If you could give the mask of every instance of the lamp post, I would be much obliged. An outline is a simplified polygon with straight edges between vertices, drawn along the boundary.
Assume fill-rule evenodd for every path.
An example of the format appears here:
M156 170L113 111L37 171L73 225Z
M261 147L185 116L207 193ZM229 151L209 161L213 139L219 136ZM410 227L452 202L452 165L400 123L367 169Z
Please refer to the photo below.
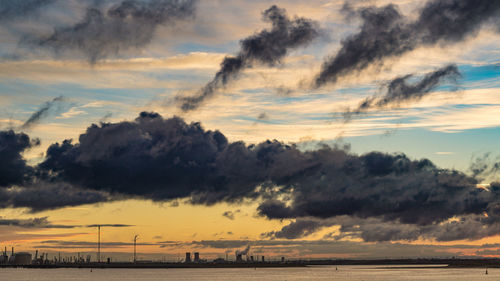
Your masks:
M133 258L135 264L136 262L136 242L139 235L135 235L134 238L134 260Z
M101 261L100 246L100 230L101 226L100 225L96 226L98 227L98 263L102 262Z

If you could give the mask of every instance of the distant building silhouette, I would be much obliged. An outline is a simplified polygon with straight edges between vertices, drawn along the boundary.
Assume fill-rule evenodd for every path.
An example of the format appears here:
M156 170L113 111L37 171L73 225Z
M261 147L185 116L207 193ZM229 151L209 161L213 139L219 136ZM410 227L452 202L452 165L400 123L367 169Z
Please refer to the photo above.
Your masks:
M199 252L195 252L194 255L194 262L200 262L200 259Z
M3 253L2 254L1 256L0 254L0 264L7 263L8 261L7 249L5 246L5 249Z
M32 263L32 255L29 253L25 252L15 253L14 251L14 247L12 247L12 250L11 255L8 261L10 263L8 264L17 265L28 265Z

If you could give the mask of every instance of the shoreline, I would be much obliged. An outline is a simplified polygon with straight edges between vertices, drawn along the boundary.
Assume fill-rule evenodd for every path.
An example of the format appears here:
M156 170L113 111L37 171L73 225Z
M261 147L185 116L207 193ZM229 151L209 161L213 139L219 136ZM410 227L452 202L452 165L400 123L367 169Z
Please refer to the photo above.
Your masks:
M139 262L135 263L129 262L121 262L99 263L95 262L87 263L57 263L20 265L10 264L0 264L0 268L27 268L42 269L65 268L135 268L139 269L158 268L261 268L303 267L312 266L336 266L359 265L374 266L379 265L385 268L413 269L424 268L500 268L500 259L385 259L381 260L303 260L280 262L213 262L191 263L161 262Z
M303 263L199 263L201 264L171 263L122 263L116 262L114 263L94 263L72 264L53 264L31 265L0 265L0 268L25 268L42 269L65 268L90 268L88 269L97 268L120 268L145 269L162 268L166 269L171 268L260 268L283 267L306 267L307 265Z

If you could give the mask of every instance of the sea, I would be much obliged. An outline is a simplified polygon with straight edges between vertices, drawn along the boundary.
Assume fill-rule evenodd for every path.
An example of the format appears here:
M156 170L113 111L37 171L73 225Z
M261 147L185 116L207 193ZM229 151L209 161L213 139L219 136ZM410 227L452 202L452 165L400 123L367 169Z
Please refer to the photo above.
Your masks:
M436 265L424 268L411 266L314 266L291 268L213 268L169 269L50 269L0 268L0 280L70 280L74 281L81 280L117 280L121 281L130 280L176 280L202 281L206 280L225 281L245 281L249 280L270 281L290 281L341 280L451 280L455 281L466 280L500 280L500 268L448 268Z

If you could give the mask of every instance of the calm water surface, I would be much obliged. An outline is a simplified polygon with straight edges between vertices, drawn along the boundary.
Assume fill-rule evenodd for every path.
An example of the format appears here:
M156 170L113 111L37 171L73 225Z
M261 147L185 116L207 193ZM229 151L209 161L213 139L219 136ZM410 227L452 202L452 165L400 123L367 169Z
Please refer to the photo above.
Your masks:
M337 272L334 266L314 266L303 268L260 268L254 269L242 268L238 269L230 268L190 269L93 269L91 273L89 269L0 269L0 280L104 280L191 280L201 281L205 280L228 281L250 280L269 281L278 281L283 280L292 281L306 280L310 281L321 280L452 280L457 281L464 280L500 280L500 268L487 269L489 274L485 276L485 270L480 268L452 269L436 267L430 268L389 268L385 266L339 266Z

